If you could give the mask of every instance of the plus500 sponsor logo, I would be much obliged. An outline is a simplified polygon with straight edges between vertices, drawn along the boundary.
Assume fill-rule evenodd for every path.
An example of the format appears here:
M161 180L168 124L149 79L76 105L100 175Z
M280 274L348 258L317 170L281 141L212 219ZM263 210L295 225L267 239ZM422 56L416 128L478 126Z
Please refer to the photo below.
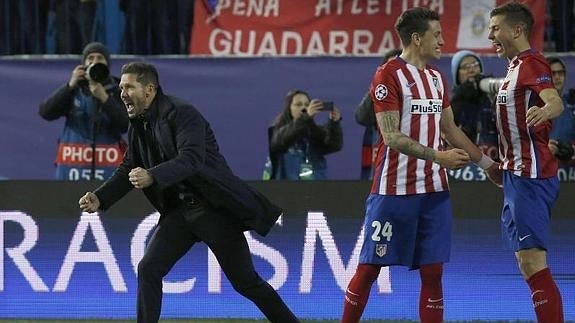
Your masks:
M410 112L413 114L440 114L442 111L442 101L438 99L415 99L411 101L411 107Z

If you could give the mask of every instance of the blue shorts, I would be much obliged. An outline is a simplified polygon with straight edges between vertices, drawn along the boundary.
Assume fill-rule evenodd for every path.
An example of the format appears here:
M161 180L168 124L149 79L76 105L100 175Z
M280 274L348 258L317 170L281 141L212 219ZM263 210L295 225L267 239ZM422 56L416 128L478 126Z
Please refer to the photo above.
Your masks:
M557 177L553 177L542 179L538 179L526 178L514 175L510 172L504 170L503 179L503 185L504 197L503 208L501 216L502 232L503 240L510 249L517 251L524 249L537 248L546 250L549 236L550 224L550 219L552 206L558 196L559 190L559 181Z
M375 264L384 266L399 265L407 266L410 270L417 269L423 264L442 263L449 261L451 245L452 212L449 192L430 193L398 196L371 194L368 198L366 204L366 213L364 225L364 240L359 259L359 264Z

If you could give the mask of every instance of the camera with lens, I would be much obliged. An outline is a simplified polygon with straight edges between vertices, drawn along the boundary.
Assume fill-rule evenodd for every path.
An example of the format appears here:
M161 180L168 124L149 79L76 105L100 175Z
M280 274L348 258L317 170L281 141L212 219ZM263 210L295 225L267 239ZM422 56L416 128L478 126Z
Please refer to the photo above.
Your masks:
M91 64L86 67L86 77L87 79L95 82L102 83L107 80L110 74L109 70L107 65L102 63L93 63L95 64Z
M558 160L567 162L571 160L575 152L575 151L573 147L570 143L563 141L559 141L557 144L557 151L555 152L555 156Z
M497 78L483 74L478 74L475 78L476 81L480 90L487 94L497 94L504 81L504 78Z
M571 105L575 105L575 89L573 88L572 88L567 91L566 99L567 103Z

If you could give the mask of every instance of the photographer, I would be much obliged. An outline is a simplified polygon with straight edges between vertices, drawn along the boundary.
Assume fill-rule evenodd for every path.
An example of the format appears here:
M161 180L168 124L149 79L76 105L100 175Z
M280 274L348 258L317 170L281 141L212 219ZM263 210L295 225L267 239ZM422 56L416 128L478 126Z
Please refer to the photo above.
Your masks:
M361 160L361 168L360 179L367 180L373 179L374 169L374 163L379 145L380 134L377 128L374 107L368 90L364 95L361 101L357 106L354 113L356 122L365 127L362 143ZM398 48L386 51L380 64L382 65L395 58L401 54L402 50Z
M559 160L567 163L573 159L575 142L575 89L571 89L563 94L566 80L566 67L563 61L559 57L551 56L546 59L550 66L554 86L562 98L564 107L563 112L556 118L552 120L553 126L550 135L549 148L555 157Z
M452 92L451 101L454 117L456 123L468 137L471 140L482 148L486 154L493 158L496 158L497 152L490 153L490 147L497 147L497 139L496 120L491 98L489 94L481 90L479 86L480 80L486 77L483 73L483 63L477 54L467 50L462 50L453 55L451 62L451 69L454 86Z
M311 100L309 95L305 92L300 90L294 90L289 92L284 100L284 106L281 113L277 116L269 130L269 154L272 168L271 173L271 179L278 180L318 180L327 179L327 163L324 155L341 150L343 145L343 135L340 123L341 115L339 111L332 103L322 102L316 99ZM329 119L325 125L317 125L314 119L322 110L329 114Z
M125 150L125 143L121 136L128 130L128 116L120 97L118 84L120 80L109 75L110 53L103 44L95 42L85 46L82 55L82 64L75 67L68 82L53 93L39 106L39 113L44 119L51 121L65 116L66 121L63 131L59 138L56 162L56 178L62 180L103 180L109 177L121 161Z

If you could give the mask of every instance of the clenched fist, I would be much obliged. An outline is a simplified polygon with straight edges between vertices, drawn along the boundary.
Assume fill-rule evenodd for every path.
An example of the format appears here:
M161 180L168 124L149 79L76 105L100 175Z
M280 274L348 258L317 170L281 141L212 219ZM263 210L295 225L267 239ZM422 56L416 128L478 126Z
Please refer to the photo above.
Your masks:
M97 211L100 206L100 202L98 198L95 194L91 192L87 192L84 196L80 198L79 203L80 208L85 212L87 212L92 213Z
M131 182L134 187L139 189L148 187L152 185L154 181L153 177L151 175L146 169L139 167L138 167L131 170L128 175L129 175L129 181Z

